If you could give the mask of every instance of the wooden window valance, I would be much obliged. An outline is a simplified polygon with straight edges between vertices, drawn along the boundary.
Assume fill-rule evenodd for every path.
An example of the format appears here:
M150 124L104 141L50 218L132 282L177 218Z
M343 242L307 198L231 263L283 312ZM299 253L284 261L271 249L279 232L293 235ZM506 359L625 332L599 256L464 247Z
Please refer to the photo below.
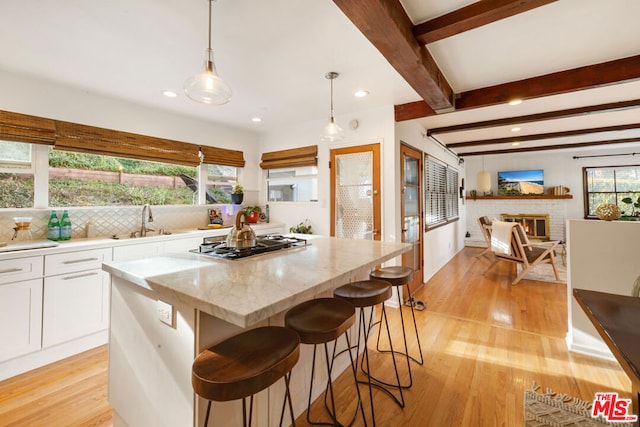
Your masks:
M200 146L203 156L203 163L221 165L227 166L244 167L245 163L244 157L242 151L226 149L208 146Z
M78 124L68 122L56 121L56 134L55 149L132 158L140 160L161 161L191 166L196 166L200 163L198 153L199 145L165 139Z
M289 167L317 166L317 145L310 146L284 150L265 153L262 154L260 167L263 169L271 169Z
M0 111L0 139L8 141L19 142L24 142L36 144L53 145L55 141L55 125L54 120L33 116L5 111Z

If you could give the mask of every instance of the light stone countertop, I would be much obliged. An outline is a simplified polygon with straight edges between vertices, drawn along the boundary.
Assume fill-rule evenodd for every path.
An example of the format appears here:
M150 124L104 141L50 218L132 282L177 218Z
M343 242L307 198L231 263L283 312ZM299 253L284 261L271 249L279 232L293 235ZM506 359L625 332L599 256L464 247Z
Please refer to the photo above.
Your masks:
M368 277L368 273L378 264L396 257L411 248L410 244L316 236L297 235L308 240L308 246L257 255L237 260L229 260L191 253L171 254L132 261L104 263L103 269L117 277L156 293L158 298L185 303L199 310L244 328L266 319L299 303L318 296L341 285Z

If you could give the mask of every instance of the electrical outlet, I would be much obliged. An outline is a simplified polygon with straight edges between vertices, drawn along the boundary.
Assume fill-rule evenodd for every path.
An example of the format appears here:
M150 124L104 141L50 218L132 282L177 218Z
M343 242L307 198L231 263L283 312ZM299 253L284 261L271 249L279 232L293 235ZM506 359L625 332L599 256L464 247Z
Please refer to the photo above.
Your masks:
M173 327L173 306L161 300L157 300L157 311L159 320L164 323L172 327Z

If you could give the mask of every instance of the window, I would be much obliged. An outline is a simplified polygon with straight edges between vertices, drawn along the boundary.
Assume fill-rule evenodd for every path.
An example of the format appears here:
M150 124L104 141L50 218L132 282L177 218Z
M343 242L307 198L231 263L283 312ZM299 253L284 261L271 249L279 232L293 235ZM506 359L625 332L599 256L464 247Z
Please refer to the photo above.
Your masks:
M275 169L267 169L268 201L293 201L302 202L317 201L318 197L318 189L317 166L307 166L303 167L295 167Z
M0 141L0 208L29 208L34 206L34 175L32 145L30 144L6 141Z
M436 159L425 155L425 223L427 230L445 224L457 219L459 214L458 209L458 194L457 190L458 186L458 172L454 169L440 162Z
M233 166L217 165L210 164L206 166L206 180L205 184L207 191L207 203L231 203L230 195L234 184L238 182L238 168Z
M268 201L289 201L306 202L318 200L318 194L317 145L264 153L262 154L260 167L267 171Z
M638 212L638 208L634 206L634 203L638 203L640 195L640 165L634 165L630 166L588 167L583 168L583 185L585 193L585 218L597 218L596 211L598 206L604 203L617 205L625 216L637 216Z

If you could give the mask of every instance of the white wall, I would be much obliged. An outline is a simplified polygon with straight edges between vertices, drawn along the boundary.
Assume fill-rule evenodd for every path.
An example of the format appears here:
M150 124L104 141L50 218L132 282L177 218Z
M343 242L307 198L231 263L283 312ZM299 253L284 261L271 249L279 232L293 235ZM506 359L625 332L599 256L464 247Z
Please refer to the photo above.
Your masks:
M570 350L581 353L614 360L614 357L572 294L574 288L631 296L635 281L640 275L640 266L637 248L637 243L640 238L640 222L585 220L570 220L568 224L568 249L569 273L567 290L568 308L568 324L567 343Z
M430 278L441 268L459 251L464 247L464 237L466 225L466 206L459 198L460 220L427 232L424 236L424 282ZM408 121L395 124L397 146L402 142L437 158L458 170L460 185L466 174L466 163L459 164L458 158L439 144L423 136L426 132L424 128L416 122ZM397 218L400 218L400 194L396 200L397 211ZM401 222L397 221L397 233L400 233ZM399 170L396 182L400 182Z
M584 206L582 168L589 166L602 166L640 164L640 159L636 156L615 156L615 154L622 154L640 151L640 142L612 148L587 148L579 150L556 150L541 152L488 155L484 156L484 169L490 173L492 181L492 192L497 195L497 172L502 171L533 169L544 169L544 187L564 186L569 188L573 199L563 200L564 210L567 219L575 219L584 218ZM483 160L482 156L465 157L465 164L467 172L466 187L467 196L476 186L477 173L483 169ZM479 204L467 200L467 230L477 230L475 222L483 213L476 208ZM593 156L603 154L607 157L598 157L574 159L573 156ZM483 240L478 234L477 239Z
M280 131L268 133L260 138L261 153L311 145L318 145L318 202L269 202L270 216L285 224L287 229L308 218L315 234L330 235L330 171L328 165L331 149L377 143L381 144L381 176L382 186L381 193L383 236L384 240L391 241L396 240L395 213L396 197L393 183L397 174L394 167L397 155L394 143L393 105L336 116L336 121L345 131L345 139L337 143L321 142L320 137L323 128L326 124L326 118L294 125ZM266 180L262 178L260 204L266 204ZM349 129L348 123L355 118L360 123L356 130Z
M239 150L243 151L247 165L243 172L242 180L245 188L250 194L258 190L259 180L257 172L259 163L258 134L220 124L192 118L167 111L90 93L81 90L23 76L0 70L0 109L20 113L73 122L191 143ZM202 105L202 108L216 108Z

